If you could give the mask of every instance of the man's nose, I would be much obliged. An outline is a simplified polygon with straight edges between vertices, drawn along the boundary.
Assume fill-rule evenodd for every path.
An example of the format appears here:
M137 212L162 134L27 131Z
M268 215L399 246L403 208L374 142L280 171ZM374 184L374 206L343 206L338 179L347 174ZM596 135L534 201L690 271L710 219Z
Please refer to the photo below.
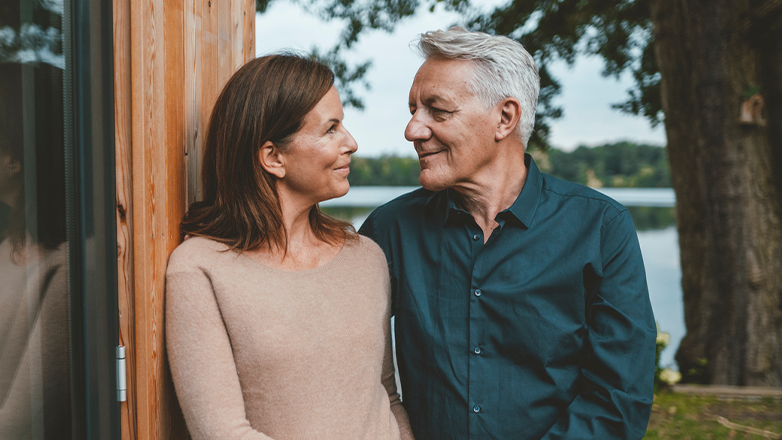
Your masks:
M405 129L405 139L411 142L418 140L426 140L430 138L432 134L431 130L424 121L421 120L421 116L418 115L423 112L416 111L412 116Z

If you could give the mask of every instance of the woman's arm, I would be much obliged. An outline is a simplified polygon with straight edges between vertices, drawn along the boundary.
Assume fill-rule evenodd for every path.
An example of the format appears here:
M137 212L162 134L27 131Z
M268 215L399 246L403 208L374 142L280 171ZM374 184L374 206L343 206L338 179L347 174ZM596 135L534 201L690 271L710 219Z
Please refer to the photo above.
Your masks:
M385 352L383 361L382 382L388 394L392 411L398 423L401 440L414 440L414 438L407 413L402 404L396 385L391 336L390 323L390 317L388 314L384 331L385 335Z
M171 261L166 278L166 338L168 358L177 396L193 440L211 439L272 440L267 436L252 429L246 416L243 397L230 342L210 281L204 272L196 268L183 268Z

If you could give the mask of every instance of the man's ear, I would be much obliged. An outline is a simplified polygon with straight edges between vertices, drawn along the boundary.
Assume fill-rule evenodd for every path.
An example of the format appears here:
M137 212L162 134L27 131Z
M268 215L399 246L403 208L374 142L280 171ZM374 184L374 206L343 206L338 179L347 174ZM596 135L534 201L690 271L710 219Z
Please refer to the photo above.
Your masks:
M269 140L259 149L258 155L258 159L264 170L278 178L283 178L285 175L285 170L284 159L279 148Z
M495 140L500 141L512 134L515 133L519 122L522 110L518 99L511 97L504 100L498 104L500 112L500 119L495 134Z

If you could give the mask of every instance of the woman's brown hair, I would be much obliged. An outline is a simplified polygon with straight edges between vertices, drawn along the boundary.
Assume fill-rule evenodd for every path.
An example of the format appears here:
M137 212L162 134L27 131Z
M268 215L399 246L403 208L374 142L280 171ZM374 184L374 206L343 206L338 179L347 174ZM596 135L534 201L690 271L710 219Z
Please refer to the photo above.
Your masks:
M281 207L275 184L275 177L264 170L258 158L259 149L268 141L283 149L303 125L305 117L331 88L334 82L334 74L328 67L315 60L292 54L279 54L254 59L238 70L225 85L214 106L206 133L202 171L202 184L204 200L191 205L181 225L182 234L206 237L225 244L236 250L253 250L265 244L287 251L287 232L283 223ZM343 239L356 239L355 229L348 223L324 215L315 204L309 214L310 225L318 238L329 243L336 243Z

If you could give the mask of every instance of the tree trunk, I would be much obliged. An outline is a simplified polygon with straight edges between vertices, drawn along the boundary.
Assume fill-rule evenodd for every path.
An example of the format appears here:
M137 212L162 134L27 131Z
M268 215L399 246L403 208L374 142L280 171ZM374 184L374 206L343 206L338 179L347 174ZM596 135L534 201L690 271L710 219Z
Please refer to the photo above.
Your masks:
M675 357L685 381L733 385L782 386L782 30L781 0L651 0L655 52L660 72L672 183L677 196L677 221L680 241L686 334ZM757 90L766 104L759 116L740 123L742 102Z

